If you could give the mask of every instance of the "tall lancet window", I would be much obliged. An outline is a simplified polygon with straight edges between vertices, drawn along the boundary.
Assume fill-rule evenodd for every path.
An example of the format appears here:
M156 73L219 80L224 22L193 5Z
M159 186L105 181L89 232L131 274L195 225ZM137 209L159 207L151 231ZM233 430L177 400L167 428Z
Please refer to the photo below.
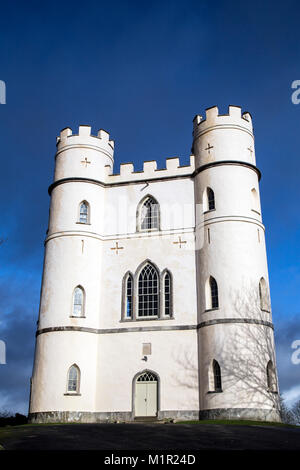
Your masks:
M207 189L207 210L214 210L215 208L215 199L214 192L209 186Z
M152 230L159 230L159 206L156 200L152 196L148 196L143 202L139 208L138 215L138 229L143 231Z
M213 362L213 367L214 385L214 391L218 392L222 391L222 384L221 373L221 369L219 364L215 359Z
M142 270L139 276L138 281L138 316L142 317L159 316L159 281L158 274L155 268L151 265L147 264Z
M68 392L77 393L79 393L80 377L80 372L78 367L75 364L71 366L68 372L67 389Z
M163 280L164 298L164 315L167 316L171 316L171 278L170 274L167 270L163 276Z
M211 276L209 280L210 289L211 299L211 308L217 308L219 307L218 288L216 280Z
M81 286L77 286L74 291L73 302L73 316L80 317L84 316L84 291L82 287Z
M131 275L130 274L127 276L125 288L126 293L125 310L125 317L128 318L132 318L132 314L133 296L133 280Z
M89 222L89 206L87 202L86 201L82 201L80 205L79 216L79 222L84 224L88 224Z

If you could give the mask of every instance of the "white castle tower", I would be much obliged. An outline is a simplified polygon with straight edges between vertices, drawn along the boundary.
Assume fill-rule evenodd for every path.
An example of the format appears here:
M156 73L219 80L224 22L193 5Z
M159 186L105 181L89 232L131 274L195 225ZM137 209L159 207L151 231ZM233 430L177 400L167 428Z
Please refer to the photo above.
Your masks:
M113 174L113 144L105 130L92 137L90 127L81 125L77 136L68 128L63 130L57 140L55 178L49 189L51 200L49 223L45 245L45 257L30 404L30 421L35 422L97 422L118 420L178 418L182 419L219 418L279 421L280 415L273 330L270 302L264 228L261 217L259 190L260 173L256 166L251 116L235 106L230 106L228 115L219 115L217 106L206 110L206 120L197 115L194 120L194 138L190 165L181 167L178 158L167 159L165 169L157 169L156 161L144 162L143 172L134 171L132 163L121 164L120 174Z

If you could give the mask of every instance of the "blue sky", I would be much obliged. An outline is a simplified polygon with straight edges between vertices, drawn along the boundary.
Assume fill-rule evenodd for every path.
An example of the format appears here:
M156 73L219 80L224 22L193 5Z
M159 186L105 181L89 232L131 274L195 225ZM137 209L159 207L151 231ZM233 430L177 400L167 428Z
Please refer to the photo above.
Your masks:
M273 314L275 325L280 386L290 399L300 395L300 366L290 363L292 341L300 338L299 201L299 140L300 106L291 102L291 83L300 78L300 36L299 23L300 5L295 1L275 2L205 1L161 1L147 2L139 1L91 2L7 2L1 6L0 27L0 79L7 83L7 104L0 106L1 178L2 221L0 227L0 238L5 239L0 248L0 338L7 342L7 365L0 365L0 408L26 412L33 355L43 258L43 243L47 226L49 199L47 189L52 179L54 168L55 138L61 129L68 126L76 130L79 124L90 124L94 132L101 128L106 129L115 141L115 173L121 162L133 161L136 169L142 169L142 161L156 159L162 168L166 157L178 156L186 163L191 150L193 116L216 104L224 114L229 104L239 105L252 113L254 123L257 165L262 172L261 199L266 235Z

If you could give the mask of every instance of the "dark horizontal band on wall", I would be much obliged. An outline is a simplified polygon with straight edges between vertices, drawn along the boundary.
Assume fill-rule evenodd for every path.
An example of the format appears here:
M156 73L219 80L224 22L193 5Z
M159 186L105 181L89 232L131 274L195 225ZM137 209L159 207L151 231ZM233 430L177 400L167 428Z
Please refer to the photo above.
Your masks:
M257 173L259 181L261 178L261 173L259 169L254 165L250 163L241 161L230 160L226 160L224 161L216 161L205 164L196 169L192 175L193 177L199 173L209 168L217 166L229 165L233 165L244 166L253 170Z
M246 162L230 160L220 161L213 162L203 165L196 169L193 173L185 175L177 175L165 177L149 178L131 181L118 182L114 183L105 183L95 179L80 177L73 177L65 178L58 180L54 182L49 186L48 190L49 196L55 187L64 183L75 182L85 182L98 185L102 187L108 187L121 186L135 184L141 184L147 182L159 182L171 180L176 179L193 178L199 173L211 167L227 165L231 165L244 166L249 168L253 170L257 173L259 181L261 178L261 173L259 169L254 165Z
M41 329L36 332L36 336L44 333L55 332L69 331L84 332L98 334L126 333L131 332L159 331L188 330L196 330L201 328L218 324L253 324L267 326L274 329L273 324L267 321L251 319L227 318L225 319L217 319L203 322L197 325L187 325L153 326L121 328L105 329L99 329L86 327L70 326L50 327Z
M41 329L36 332L36 336L37 336L43 333L62 331L77 331L90 333L101 334L124 333L133 332L156 331L184 330L193 330L197 329L197 325L185 325L173 326L156 326L146 327L148 326L142 327L130 327L107 329L100 329L85 327L72 326L52 327Z
M272 323L268 321L263 320L244 318L246 319L240 318L225 318L221 319L216 319L203 322L197 325L197 329L218 324L231 324L235 323L254 324L261 325L270 327L270 328L274 329L274 327Z

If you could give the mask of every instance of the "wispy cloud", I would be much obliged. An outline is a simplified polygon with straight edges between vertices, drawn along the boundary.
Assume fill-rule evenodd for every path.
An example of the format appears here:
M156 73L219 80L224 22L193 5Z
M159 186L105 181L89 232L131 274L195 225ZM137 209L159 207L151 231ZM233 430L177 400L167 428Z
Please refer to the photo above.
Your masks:
M0 276L0 339L4 341L6 345L6 364L0 365L0 409L8 409L15 412L27 413L30 383L30 378L33 364L34 346L40 281L39 276L26 270L23 272L16 270L16 277L4 276Z
M296 315L288 319L284 319L283 315L281 315L282 320L277 324L275 324L275 340L279 381L280 390L286 400L288 405L291 406L296 400L300 399L300 364L293 364L292 360L292 355L294 351L291 346L294 341L300 339L300 324L299 319L300 315Z

